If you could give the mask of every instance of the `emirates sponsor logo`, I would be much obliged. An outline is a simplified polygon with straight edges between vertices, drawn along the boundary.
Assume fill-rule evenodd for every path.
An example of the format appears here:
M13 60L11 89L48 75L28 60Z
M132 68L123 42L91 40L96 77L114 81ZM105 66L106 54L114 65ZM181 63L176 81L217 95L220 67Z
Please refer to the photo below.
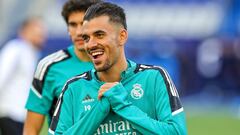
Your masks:
M135 129L130 125L128 121L121 121L113 122L110 120L106 123L101 124L94 135L99 135L108 133L112 133L116 135L136 135L137 133L131 130Z

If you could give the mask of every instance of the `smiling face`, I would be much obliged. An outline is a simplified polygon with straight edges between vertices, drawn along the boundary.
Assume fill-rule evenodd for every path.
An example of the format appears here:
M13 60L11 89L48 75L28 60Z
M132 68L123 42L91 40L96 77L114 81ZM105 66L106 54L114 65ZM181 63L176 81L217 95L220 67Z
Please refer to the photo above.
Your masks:
M68 31L72 41L73 42L76 49L80 51L84 51L84 42L81 35L81 30L83 22L84 12L75 12L71 13L68 19Z
M100 16L95 18L94 18L89 21L84 21L82 29L82 36L84 40L85 48L95 67L96 71L100 72L109 70L112 67L117 63L121 63L122 57L126 58L125 57L124 52L124 45L127 38L127 34L126 30L121 27L120 25L110 22L108 16Z

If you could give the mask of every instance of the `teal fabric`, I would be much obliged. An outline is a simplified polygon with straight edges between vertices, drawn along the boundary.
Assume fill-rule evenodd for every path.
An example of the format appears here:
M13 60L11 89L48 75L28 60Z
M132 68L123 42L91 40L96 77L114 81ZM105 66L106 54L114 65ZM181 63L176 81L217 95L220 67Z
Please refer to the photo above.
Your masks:
M86 71L90 70L94 67L93 66L91 62L84 62L79 59L74 52L74 48L75 47L71 46L67 48L67 52L68 58L61 61L59 61L49 66L47 72L45 73L45 77L43 81L38 83L43 83L41 97L37 96L33 89L31 88L28 99L26 105L26 109L35 112L45 115L48 115L48 122L50 125L51 119L50 113L51 107L55 106L53 102L54 98L58 98L61 92L66 81L72 77L81 74ZM48 56L46 57L50 57L52 56ZM51 58L49 58L50 62Z
M159 67L147 66L142 65L144 69L137 71L140 65L138 65L132 61L128 61L129 64L128 69L121 74L121 81L116 85L105 92L101 100L97 99L99 87L105 82L99 81L94 69L87 76L87 74L73 78L66 86L58 105L61 107L55 111L60 115L53 119L49 134L59 134L74 135L79 134L83 135L102 134L132 134L138 135L142 134L147 135L186 135L187 133L186 129L185 114L182 107L177 93L173 86L174 86L166 71ZM56 125L55 129L52 125Z

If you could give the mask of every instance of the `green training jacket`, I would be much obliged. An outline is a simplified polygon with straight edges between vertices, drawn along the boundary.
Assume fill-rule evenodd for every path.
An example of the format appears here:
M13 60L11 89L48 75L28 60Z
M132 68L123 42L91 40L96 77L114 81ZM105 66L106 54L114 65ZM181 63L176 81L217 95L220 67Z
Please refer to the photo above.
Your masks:
M94 69L71 79L66 83L60 96L48 134L84 135L97 135L101 134L124 135L187 135L184 110L180 102L179 96L176 89L167 72L161 67L137 64L131 61L128 61L128 67L126 71L122 72L121 77L121 81L115 86L105 92L101 100L97 99L99 87L105 83L100 81L99 80L96 75L96 71Z
M58 98L66 81L71 78L75 76L85 72L92 69L93 67L92 63L90 62L84 62L79 59L74 52L74 48L75 47L71 46L65 50L61 50L47 56L40 61L35 72L34 78L32 84L26 105L26 109L40 114L47 115L48 117L48 122L50 126L50 124L55 107Z

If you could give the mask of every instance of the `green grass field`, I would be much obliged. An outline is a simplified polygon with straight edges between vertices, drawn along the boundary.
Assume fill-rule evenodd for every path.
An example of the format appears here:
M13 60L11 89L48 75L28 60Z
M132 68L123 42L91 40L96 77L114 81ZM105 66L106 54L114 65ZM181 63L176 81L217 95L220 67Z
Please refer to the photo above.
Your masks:
M216 112L215 113L211 112L212 113L193 114L195 113L187 113L187 119L188 135L240 135L240 119L235 118L229 114L228 113ZM41 135L47 135L47 128L46 123L41 133Z
M187 117L187 121L188 133L190 135L239 135L240 133L240 119L237 119L232 117L228 115L218 114L210 113L212 114L206 115L208 114L203 115L199 115L195 116Z

